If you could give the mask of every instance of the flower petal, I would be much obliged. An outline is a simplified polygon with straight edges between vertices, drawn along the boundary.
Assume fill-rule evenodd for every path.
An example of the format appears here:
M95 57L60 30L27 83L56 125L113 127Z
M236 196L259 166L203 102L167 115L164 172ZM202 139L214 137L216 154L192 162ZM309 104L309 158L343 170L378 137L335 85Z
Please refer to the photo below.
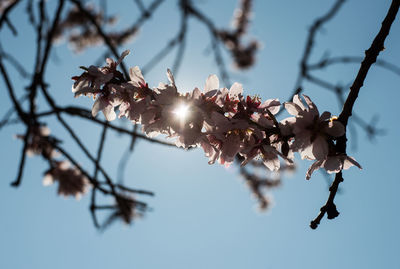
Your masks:
M240 94L241 96L243 92L243 88L242 84L235 82L231 87L229 91L229 98L234 99L238 99L239 97Z
M329 157L325 160L323 165L325 170L330 174L333 173L337 173L341 171L343 167L343 161L341 157L342 156L331 156L333 157Z
M279 112L281 104L279 100L280 99L269 99L264 102L264 103L260 105L260 108L266 108L274 115Z
M74 97L76 98L80 96L81 95L93 95L99 92L99 90L94 89L90 87L84 87L80 88L81 89L75 91Z
M116 114L114 110L114 107L110 104L108 105L106 105L102 110L103 113L107 121L111 121L115 120L116 116Z
M319 160L325 159L328 153L328 144L325 140L325 138L321 136L317 136L315 140L313 141L312 146L312 153L315 158Z
M306 179L309 180L312 175L312 173L320 168L321 168L321 166L323 162L322 160L317 160L319 161L314 162L309 168L306 174Z
M208 91L214 90L219 88L219 80L217 76L215 75L211 75L207 78L205 86L205 93L210 92Z
M97 116L98 112L104 108L102 105L103 105L101 101L100 100L101 97L100 97L96 99L93 105L92 110L92 116L95 117Z
M290 114L294 116L298 116L299 112L303 111L302 110L300 106L294 103L290 102L286 102L282 105L284 105L284 107L288 112Z
M289 117L280 121L279 124L281 132L282 135L287 136L292 134L293 132L293 126L296 122L296 118L294 117Z
M330 119L331 115L331 113L327 111L326 111L322 113L319 119L319 121L325 121L329 119Z
M349 156L346 156L345 160L344 158L343 169L345 170L349 169L352 166L356 166L360 169L362 169L361 165L353 158Z
M174 76L173 76L172 72L168 67L167 71L167 75L168 79L172 85L176 87L175 84Z
M92 65L90 66L89 67L87 71L89 75L94 76L99 76L104 75L99 69L98 67Z
M199 99L201 95L201 91L196 87L192 92L191 94L191 98L197 100Z
M297 94L293 96L293 103L294 103L299 106L302 110L305 110L306 109L298 94Z
M54 182L54 178L50 173L46 173L43 179L42 184L45 186L49 186L53 184Z
M345 134L345 128L342 123L336 120L333 121L331 121L327 124L329 125L324 128L325 133L329 134L331 136L335 137L339 137Z
M305 147L302 147L301 143L294 143L293 145L293 149L294 151L299 150L299 152L302 160L303 159L314 160L316 159L312 151L313 149L313 145L311 144L305 144L304 143Z
M227 163L232 163L237 153L239 152L241 143L240 144L240 139L239 135L231 134L226 139L221 149L221 151L220 160L222 164Z
M269 170L274 171L278 171L280 167L280 162L278 158L279 157L275 157L275 158L264 159L263 162L263 163Z
M319 116L319 112L317 107L311 100L307 95L303 95L304 98L306 102L309 107L309 111L315 116Z
M79 78L78 79L73 85L72 88L72 92L75 93L85 88L91 87L90 86L90 81L87 77L83 77L83 76ZM75 96L76 98L76 93Z
M140 84L145 84L145 81L141 71L139 67L138 66L134 66L136 67L130 68L129 72L131 81L134 82L134 86L139 87L140 87Z

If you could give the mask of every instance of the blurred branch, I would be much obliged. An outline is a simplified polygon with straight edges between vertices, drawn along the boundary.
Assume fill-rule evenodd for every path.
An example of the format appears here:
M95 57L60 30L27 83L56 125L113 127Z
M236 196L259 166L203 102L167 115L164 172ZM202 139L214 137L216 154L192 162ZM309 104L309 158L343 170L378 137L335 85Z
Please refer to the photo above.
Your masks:
M98 33L103 39L108 48L112 53L117 60L120 56L115 46L112 42L108 35L106 35L102 28L90 12L84 8L79 0L69 0L74 3L78 8L90 21L95 27L97 29ZM129 74L126 67L123 61L120 65L125 77L129 79Z
M299 74L296 81L292 95L289 99L292 100L293 96L302 92L302 85L303 79L309 76L308 62L314 47L316 35L319 30L336 15L346 0L337 0L328 12L315 20L309 30L309 34L308 34L304 50L303 55L300 62L300 67Z
M0 19L0 29L2 28L4 21L10 29L14 35L17 35L17 32L15 28L11 23L8 18L9 13L20 3L20 0L14 0L3 10Z
M308 65L308 69L311 70L318 69L322 69L327 67L331 65L339 64L352 63L360 64L361 63L363 59L362 57L352 56L340 56L338 57L333 57L321 60L320 62L313 64ZM388 62L384 60L378 59L375 64L375 65L379 66L400 76L400 67L392 63Z

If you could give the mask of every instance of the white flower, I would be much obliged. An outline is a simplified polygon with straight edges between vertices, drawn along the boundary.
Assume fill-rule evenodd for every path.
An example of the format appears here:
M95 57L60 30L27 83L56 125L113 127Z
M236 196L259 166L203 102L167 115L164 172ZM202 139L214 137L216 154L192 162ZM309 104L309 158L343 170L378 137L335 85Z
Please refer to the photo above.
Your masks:
M75 93L75 97L82 95L94 95L100 92L101 87L105 84L112 80L114 77L119 80L123 79L123 74L116 70L117 66L122 62L123 58L129 54L129 50L125 50L121 55L117 62L110 58L106 58L107 66L105 67L99 68L93 65L88 68L81 67L87 70L82 75L77 77L72 78L77 81L73 85L72 92Z
M280 109L281 104L279 100L280 99L269 99L262 103L258 106L258 111L261 113L265 114L267 109L268 109L269 112L274 115L278 113Z
M220 149L222 144L223 143L214 137L216 136L210 135L205 136L200 142L200 145L203 149L205 153L206 157L210 158L209 159L208 163L210 164L214 164L217 159L219 158L220 154Z
M130 68L129 72L131 81L128 83L130 83L134 86L138 88L145 86L146 84L145 80L139 67L138 66L134 66L136 67Z
M269 170L274 171L278 171L280 167L280 162L278 156L278 155L284 158L285 158L283 155L272 146L268 145L265 145L261 143L259 143L253 147L246 153L242 151L240 153L245 159L241 164L242 167L252 160L257 157L260 157L263 163Z
M341 154L333 156L328 156L326 159L322 160L318 160L313 163L308 170L306 174L306 178L307 180L311 178L312 173L320 168L324 168L329 174L333 173L337 173L341 171L342 170L346 170L353 166L357 166L360 169L362 169L361 165L353 158L344 154Z
M58 194L66 197L70 195L75 197L76 199L80 199L81 195L85 194L88 190L89 186L89 182L87 178L75 167L71 167L69 161L63 161L61 162L55 162L54 167L47 171L43 179L43 185L47 186L51 185L56 181L58 181Z
M295 140L292 146L294 151L299 151L302 159L323 160L328 154L329 147L328 146L327 138L332 137L334 138L342 136L345 132L344 126L338 121L330 119L331 115L329 112L325 112L320 115L318 109L308 96L303 95L307 105L304 105L298 94L293 97L293 102L284 103L285 108L290 114L295 116L295 120L287 120L293 129L293 132L295 136Z
M101 71L101 69L94 66L90 66L82 75L77 77L72 77L75 81L72 88L72 92L75 93L75 97L79 97L81 95L86 95L91 96L96 94L100 92L101 86L110 81L113 77L113 73L105 73Z
M137 100L132 99L128 102L129 101L124 101L120 104L119 109L119 118L123 117L124 116L128 119L134 122L139 123L140 123L142 114L145 112L150 103L150 97L148 97L143 99Z
M207 78L204 89L204 93L206 94L213 91L217 91L219 88L219 80L217 76L215 75L211 75Z
M122 73L116 70L117 66L122 62L123 58L129 54L129 50L125 50L121 55L117 62L110 58L106 58L107 66L100 68L93 66L83 69L87 70L81 76L73 77L75 81L72 88L72 92L74 92L76 97L81 95L94 96L98 96L92 108L92 115L95 117L101 109L109 122L115 119L116 115L114 111L114 107L120 105L123 101L121 97L123 93L129 91L129 84L123 85L124 81Z
M50 142L49 140L50 130L47 126L41 125L35 125L31 127L31 128L27 138L26 154L29 156L40 155L44 156L46 158L51 158L56 157L58 153ZM25 135L16 135L15 137L22 140L25 140Z
M119 58L116 63L113 59L109 58L106 58L106 61L108 66L103 68L103 70L107 70L107 72L115 72L117 67L130 52L129 50L126 50L122 52ZM108 67L108 71L107 69Z
M93 105L92 110L92 117L96 117L99 111L102 111L107 121L112 121L116 118L116 114L114 110L114 108L122 103L122 100L114 93L111 93L107 94L99 94L97 98Z
M250 122L240 119L231 119L215 111L211 113L211 118L204 123L205 130L208 135L207 137L213 139L213 141L209 143L214 144L218 145L217 149L219 150L218 159L220 163L228 165L232 163L235 157L245 146L249 138L252 134L253 127L248 123ZM210 150L206 146L205 150Z

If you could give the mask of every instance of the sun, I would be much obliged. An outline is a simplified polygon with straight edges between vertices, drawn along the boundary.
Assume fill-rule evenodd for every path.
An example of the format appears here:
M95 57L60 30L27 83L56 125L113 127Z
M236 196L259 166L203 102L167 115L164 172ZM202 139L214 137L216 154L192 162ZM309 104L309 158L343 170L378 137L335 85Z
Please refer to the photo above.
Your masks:
M181 120L181 121L185 121L185 120L189 114L189 106L187 104L181 103L173 111L173 112L177 118Z

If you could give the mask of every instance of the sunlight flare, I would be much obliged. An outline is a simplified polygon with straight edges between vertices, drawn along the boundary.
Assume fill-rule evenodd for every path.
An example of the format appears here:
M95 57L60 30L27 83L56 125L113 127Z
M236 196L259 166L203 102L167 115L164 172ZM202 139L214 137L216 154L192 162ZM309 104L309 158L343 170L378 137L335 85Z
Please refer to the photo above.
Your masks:
M187 104L181 103L181 105L180 103L174 111L173 109L173 112L177 118L181 120L181 121L185 121L185 120L189 114L189 106Z

